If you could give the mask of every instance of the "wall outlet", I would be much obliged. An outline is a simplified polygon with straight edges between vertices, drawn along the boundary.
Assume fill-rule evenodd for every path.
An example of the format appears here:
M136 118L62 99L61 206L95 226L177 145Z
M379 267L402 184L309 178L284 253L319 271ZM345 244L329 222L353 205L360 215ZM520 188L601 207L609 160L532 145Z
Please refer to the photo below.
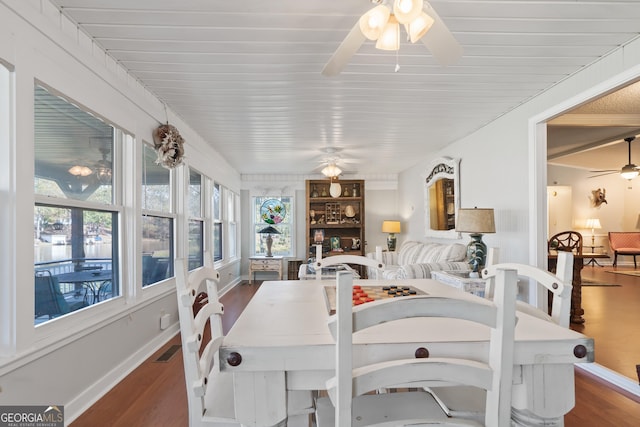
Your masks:
M170 314L162 314L160 318L160 329L163 330L167 329L168 328L170 324L171 318Z

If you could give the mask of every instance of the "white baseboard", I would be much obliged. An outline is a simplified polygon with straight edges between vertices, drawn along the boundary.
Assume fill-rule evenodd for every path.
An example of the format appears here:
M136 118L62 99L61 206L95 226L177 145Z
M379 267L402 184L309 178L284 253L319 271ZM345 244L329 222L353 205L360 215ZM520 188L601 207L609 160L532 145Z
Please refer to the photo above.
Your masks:
M584 364L580 363L575 365L576 367L604 380L613 385L635 396L640 397L640 385L631 379L596 363L588 363Z
M169 327L113 369L106 375L71 401L65 404L65 424L67 425L71 423L94 404L128 375L145 361L177 334L179 333L179 322L169 326Z
M121 363L102 378L70 402L65 404L65 423L69 424L87 410L128 375L137 368L177 334L181 331L177 321L160 334ZM223 295L241 282L241 278L237 278L218 291Z

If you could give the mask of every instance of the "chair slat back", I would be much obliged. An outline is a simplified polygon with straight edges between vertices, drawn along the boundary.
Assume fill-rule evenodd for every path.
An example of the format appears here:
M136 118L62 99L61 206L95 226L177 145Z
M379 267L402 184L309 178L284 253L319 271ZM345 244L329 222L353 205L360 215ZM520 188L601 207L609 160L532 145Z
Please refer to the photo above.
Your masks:
M561 252L565 251L572 252L576 255L582 255L583 251L583 237L581 233L574 231L563 231L552 236L548 242L548 252L554 251Z
M486 267L483 271L483 277L487 279L487 288L491 289L493 280L498 269L512 269L516 271L519 277L529 279L532 283L536 282L552 293L553 297L550 316L555 323L564 327L568 327L570 320L570 311L572 287L574 254L571 252L564 252L560 251L558 255L555 275L545 270L530 265L515 263L505 263L497 264ZM491 299L491 290L485 295Z
M329 326L336 340L336 376L327 383L328 393L335 407L336 426L350 427L352 422L352 398L368 392L400 384L417 387L423 387L431 383L467 384L487 389L485 425L496 426L510 425L511 409L511 390L513 370L513 344L515 324L515 303L517 291L517 276L515 270L499 269L496 274L495 296L493 301L464 298L441 297L429 295L381 300L353 307L352 298L353 275L343 272L338 272L336 283L336 314L329 319ZM434 358L416 358L380 361L366 366L354 366L353 334L379 324L416 317L440 317L469 320L491 328L488 360L484 364L474 360L442 357ZM358 353L367 351L367 347L358 349Z
M316 278L320 281L322 274L322 268L334 265L345 264L355 264L370 267L369 271L373 271L376 279L382 278L382 272L385 267L383 263L377 260L363 256L357 255L336 255L334 256L328 257L316 260L315 264L316 274Z
M188 259L175 259L176 285L183 357L189 409L189 416L191 425L197 424L197 420L201 420L205 411L205 397L210 376L220 371L217 362L217 353L223 341L222 324L223 305L218 300L218 284L220 277L219 272L210 267L202 267L192 271L188 271ZM210 326L210 339L204 334L208 322ZM200 305L196 315L194 313L194 304L197 300ZM201 292L206 292L207 297L202 299Z

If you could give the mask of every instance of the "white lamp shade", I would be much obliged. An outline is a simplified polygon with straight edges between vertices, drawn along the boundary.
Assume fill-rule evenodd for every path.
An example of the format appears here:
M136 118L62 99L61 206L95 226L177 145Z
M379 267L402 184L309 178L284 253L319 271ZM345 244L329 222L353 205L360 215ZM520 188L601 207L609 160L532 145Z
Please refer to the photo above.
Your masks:
M423 7L423 0L394 0L393 11L396 18L399 23L406 24L410 22L419 16L422 11Z
M392 14L388 21L378 39L376 43L375 47L381 50L399 50L400 39L400 35L399 26L398 22Z
M414 43L421 39L430 29L434 23L434 19L430 16L423 12L420 15L408 24L406 24L406 30L409 36L411 43Z
M370 40L377 40L382 32L390 16L390 11L388 7L384 5L378 5L367 12L360 18L359 23L360 29L365 37Z
M602 228L600 222L598 218L591 218L586 220L586 228L591 229L598 229Z

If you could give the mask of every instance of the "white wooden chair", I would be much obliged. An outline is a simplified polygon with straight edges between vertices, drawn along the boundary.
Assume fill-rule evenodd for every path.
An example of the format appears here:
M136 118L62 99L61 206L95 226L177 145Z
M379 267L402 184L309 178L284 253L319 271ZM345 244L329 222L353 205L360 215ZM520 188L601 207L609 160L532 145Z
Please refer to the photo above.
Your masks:
M516 310L569 328L572 284L573 263L574 255L570 252L559 252L555 275L547 271L526 264L510 263L493 264L486 267L483 271L483 278L488 279L485 291L485 297L490 299L494 297L494 285L497 273L501 269L516 270L518 278L525 278L538 283L553 294L552 306L550 316L546 311L520 300L516 301ZM445 411L449 415L474 419L481 419L484 412L484 391L476 388L460 386L461 387L431 387L427 390L434 395ZM461 401L460 396L465 396Z
M218 301L218 289L219 273L211 267L202 267L189 272L187 259L176 259L175 264L176 283L182 347L189 411L189 426L240 427L239 423L234 420L235 414L233 383L233 375L219 372L218 351L223 341L222 322L223 305ZM200 304L198 313L194 315L193 306L197 296L202 292L206 292L207 298L198 300ZM210 323L211 339L207 342L205 336L205 325Z
M329 326L336 340L336 375L326 383L329 397L317 399L316 420L318 427L385 426L421 425L425 423L440 425L483 425L474 421L449 418L431 395L421 388L433 383L442 384L468 384L487 390L484 425L498 427L510 425L511 390L513 370L513 344L515 323L516 273L511 270L498 270L494 302L431 296L424 296L379 300L352 308L351 300L353 279L350 274L338 273L336 314L329 319ZM375 355L367 355L368 346L352 347L352 333L380 324L415 317L441 317L467 320L485 325L491 328L488 362L456 358L414 358L387 360L362 366L358 359L369 360ZM396 387L399 383L419 390L392 393L374 394L370 392L389 387Z
M314 265L316 272L316 278L320 281L322 274L322 268L333 265L346 264L354 264L369 267L368 271L374 273L374 279L381 279L384 268L385 267L383 263L377 260L363 256L357 255L337 255L319 259L317 259Z
M488 279L485 291L485 297L492 298L493 294L492 288L493 278L498 268L513 269L517 271L519 277L529 279L532 283L536 282L544 288L552 293L551 314L523 301L517 301L516 309L539 318L550 320L563 327L569 327L573 272L574 255L570 252L559 252L557 260L556 273L553 274L547 271L530 265L514 263L505 263L490 265L483 270L483 277Z

